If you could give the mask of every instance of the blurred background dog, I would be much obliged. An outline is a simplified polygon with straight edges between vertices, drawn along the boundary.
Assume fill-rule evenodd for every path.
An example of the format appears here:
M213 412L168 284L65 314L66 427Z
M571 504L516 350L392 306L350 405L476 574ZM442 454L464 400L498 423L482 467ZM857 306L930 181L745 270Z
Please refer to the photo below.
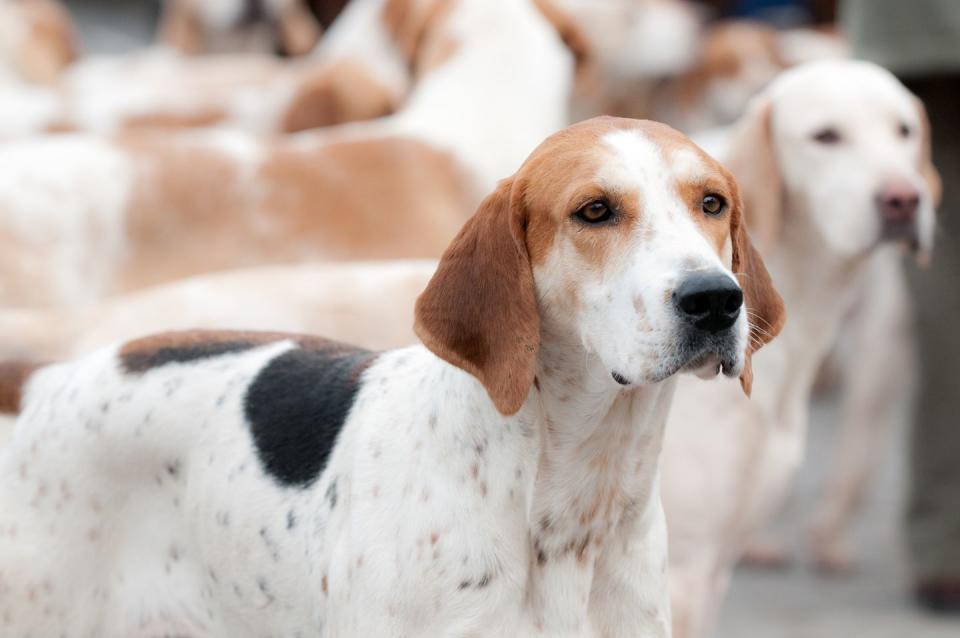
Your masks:
M960 630L957 623L916 613L910 600L938 613L960 609L960 431L953 421L959 344L946 319L958 310L953 178L958 167L953 137L960 8L951 1L766 0L347 0L128 0L0 0L0 351L4 358L61 358L115 341L170 328L248 328L316 332L374 348L412 342L412 302L432 273L433 261L494 180L511 173L539 139L575 120L602 113L662 120L690 134L738 176L752 233L785 294L790 320L783 338L757 357L757 397L726 402L718 385L701 398L694 380L678 393L665 452L664 496L670 520L675 636L949 636ZM852 56L873 60L899 75L905 87L879 69L845 61ZM741 558L752 569L730 572ZM943 214L933 217L942 190Z

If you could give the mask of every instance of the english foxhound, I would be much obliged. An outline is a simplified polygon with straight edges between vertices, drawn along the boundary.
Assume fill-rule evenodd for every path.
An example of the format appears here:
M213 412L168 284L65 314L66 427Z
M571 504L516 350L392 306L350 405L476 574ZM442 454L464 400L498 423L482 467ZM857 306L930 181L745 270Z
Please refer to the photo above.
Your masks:
M745 548L745 542L776 511L802 458L813 380L854 300L875 274L889 273L889 267L876 268L876 259L890 259L889 249L898 243L925 260L932 247L940 181L931 162L929 128L922 104L888 72L870 63L838 60L804 64L782 74L754 102L738 126L725 159L741 185L749 227L783 295L792 319L779 340L754 361L761 378L752 401L743 400L726 384L705 385L685 379L678 386L679 400L671 416L664 451L664 502L671 530L671 586L674 591L675 635L681 638L708 636L733 567ZM877 374L894 377L883 388L899 381L900 369L876 364ZM898 344L873 343L874 357L898 351ZM897 276L886 278L881 286L899 295Z
M751 385L750 356L782 322L782 303L745 231L736 183L727 171L680 134L657 123L602 118L578 124L550 137L486 199L450 246L416 308L416 329L425 345L377 354L311 337L256 333L175 333L130 342L33 373L18 400L24 371L7 368L0 400L23 407L12 442L0 452L0 622L8 635L245 637L249 636L670 636L666 528L658 494L658 456L677 372L740 377L746 391Z

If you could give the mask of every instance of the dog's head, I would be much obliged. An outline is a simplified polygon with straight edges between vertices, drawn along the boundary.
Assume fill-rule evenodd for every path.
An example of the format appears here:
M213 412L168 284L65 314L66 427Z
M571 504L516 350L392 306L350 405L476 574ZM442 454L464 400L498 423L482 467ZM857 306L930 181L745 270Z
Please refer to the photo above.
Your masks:
M782 74L764 93L754 99L735 136L728 163L740 183L752 232L765 247L777 242L786 214L807 214L822 241L833 253L847 257L861 256L882 241L902 241L923 258L933 248L934 212L940 196L940 180L931 162L929 126L922 104L888 72L870 63L850 61L824 61L802 65Z
M624 385L655 383L683 370L741 376L747 392L750 386L749 355L778 332L783 321L783 305L745 231L737 185L726 170L678 132L658 123L600 117L570 127L543 141L514 176L501 182L451 244L416 308L416 331L435 354L478 377L500 411L508 414L519 410L534 379L541 332L545 327L579 343L587 353L598 358L610 374L610 383Z

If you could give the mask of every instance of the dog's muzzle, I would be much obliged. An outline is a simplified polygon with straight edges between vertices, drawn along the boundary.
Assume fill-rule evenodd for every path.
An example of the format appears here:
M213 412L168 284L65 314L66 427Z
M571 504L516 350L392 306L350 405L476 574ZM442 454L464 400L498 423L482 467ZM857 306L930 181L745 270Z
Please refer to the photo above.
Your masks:
M741 313L743 305L743 292L737 283L727 274L720 272L691 275L677 287L672 296L675 310L685 328L681 333L681 358L685 361L683 367L687 369L697 369L715 360L718 370L730 375L736 374L739 358L737 333L733 329Z

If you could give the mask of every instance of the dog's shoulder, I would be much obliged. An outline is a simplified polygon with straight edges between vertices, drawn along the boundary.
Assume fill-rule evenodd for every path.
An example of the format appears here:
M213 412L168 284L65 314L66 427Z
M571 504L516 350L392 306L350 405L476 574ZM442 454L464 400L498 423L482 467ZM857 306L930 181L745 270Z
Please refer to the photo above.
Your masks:
M379 355L371 351L312 336L266 332L188 331L157 335L129 342L118 353L121 368L129 375L141 375L176 364L196 364L286 341L292 346L280 351L255 372L243 391L242 410L264 471L283 486L302 487L313 483L323 470L350 412L362 383L362 374Z

